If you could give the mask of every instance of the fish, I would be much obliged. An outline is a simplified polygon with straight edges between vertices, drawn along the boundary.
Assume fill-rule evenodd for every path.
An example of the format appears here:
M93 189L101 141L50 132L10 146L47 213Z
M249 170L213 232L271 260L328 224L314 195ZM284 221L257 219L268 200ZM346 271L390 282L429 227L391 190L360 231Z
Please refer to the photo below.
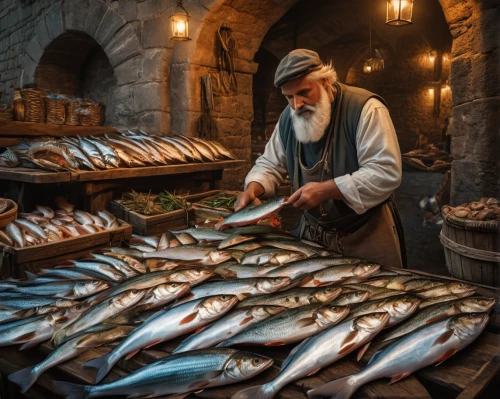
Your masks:
M276 214L285 204L287 200L287 197L279 197L255 206L248 206L220 220L215 227L218 230L222 230L230 226L234 227L255 224L260 220L268 218L272 215Z
M82 140L78 135L78 146L82 151L90 162L96 167L100 169L106 169L106 165L103 159L101 154L95 145L91 142L87 140Z
M105 228L108 229L118 228L119 226L116 216L115 216L108 211L107 210L103 210L101 211L97 211L98 215L103 219L105 224Z
M308 258L316 256L320 256L324 257L331 256L331 252L325 249L312 246L304 243L298 240L294 241L290 240L267 240L265 239L260 241L260 244L264 246L269 246L289 250L302 252Z
M207 388L239 382L253 377L270 367L273 363L272 359L252 353L223 348L218 349L206 349L173 355L148 365L110 383L94 386L90 385L86 386L63 382L54 382L57 392L62 395L73 398L84 398L117 395L129 395L132 391L134 396L149 397L172 394L171 399L185 397L188 392L197 391L203 388Z
M328 383L308 391L309 398L314 399L326 396L330 396L335 399L348 399L361 386L371 381L384 377L391 378L390 385L410 375L414 372L422 368L435 363L440 364L473 342L482 332L488 323L489 317L487 313L472 313L470 314L461 314L441 321L418 330L404 337L388 347L374 354L366 367L358 373Z
M217 248L220 249L224 249L230 247L232 247L238 244L255 240L257 238L254 236L248 236L236 234L232 235L231 235L222 241L221 242Z
M151 289L143 299L138 306L142 311L165 305L186 294L190 291L191 287L189 283L178 283L174 282L172 283L167 283L158 285Z
M238 158L234 155L221 144L215 141L207 141L211 144L215 147L216 147L217 151L226 158L229 159L235 160Z
M218 265L214 268L214 272L219 275L226 279L245 278L250 278L261 277L267 273L281 266L278 265L265 265L261 266L249 265L242 265L238 263L229 261Z
M441 303L452 301L458 299L472 296L475 294L475 290L473 290L460 294L460 296L456 295L448 295L427 299L425 299L420 303L419 308L421 310L428 307L436 304Z
M397 296L402 295L401 291L385 289L386 288L380 288L360 283L361 284L353 283L345 283L341 286L354 290L358 290L365 291L369 293L369 300L381 299L393 296Z
M139 147L143 150L147 152L148 156L150 157L154 164L159 165L166 165L167 163L164 156L153 146L146 142L140 137L136 136L130 137L123 137L121 141L127 141Z
M168 142L175 146L178 150L182 152L187 160L193 162L203 162L203 159L201 155L198 151L194 146L189 146L185 141L178 139L174 137L162 136L161 140Z
M109 265L113 267L124 275L125 275L127 279L141 274L138 272L127 263L121 259L96 253L94 253L89 255L90 259L98 261Z
M241 259L241 264L252 264L261 265L269 263L281 265L300 260L305 258L304 254L300 252L295 252L288 250L282 250L278 248L269 248L264 247L248 252L243 255Z
M213 153L207 145L202 142L194 141L189 140L187 137L180 135L176 135L172 137L177 140L181 140L185 143L184 144L191 148L192 151L197 151L201 156L204 161L206 160L208 161L215 162L215 158Z
M392 330L382 337L382 343L394 340L410 333L423 326L428 325L448 317L462 313L476 313L483 312L488 313L493 309L495 302L494 298L480 297L470 297L468 298L462 298L447 302L437 304L420 311L410 319L396 329Z
M448 295L455 295L459 296L463 294L466 294L472 290L474 290L477 288L474 286L469 284L458 282L453 282L446 285L436 287L423 291L418 291L417 294L419 297L426 298L433 298Z
M9 235L4 232L5 231L0 230L0 243L1 243L5 244L9 246L13 246L14 245L14 241L11 239Z
M249 252L262 247L262 246L260 243L253 241L249 242L247 242L232 246L231 248L234 250L239 250L245 252Z
M18 247L22 248L26 246L26 239L24 231L18 226L13 222L10 222L6 227L6 232L8 235L12 240Z
M287 308L280 306L264 306L259 305L251 307L238 309L234 309L222 318L207 326L197 330L194 334L185 339L172 353L174 354L198 349L213 347L227 338L232 337L256 324L261 322L284 311Z
M162 258L175 260L196 261L204 265L215 265L230 259L231 255L227 251L214 250L210 248L206 248L197 246L179 246L181 247L168 248L164 250L151 253L143 253L143 259L154 258Z
M75 144L66 142L67 143L65 143L69 153L74 157L78 164L80 170L81 169L86 170L93 171L97 170L95 166L94 165L80 148L76 145Z
M127 360L134 355L140 350L177 337L197 329L220 317L230 310L238 301L237 297L233 295L218 295L191 301L166 311L159 311L137 328L122 342L111 352L99 358L90 361L84 364L85 367L97 368L96 383L102 380L102 379L119 359L125 356Z
M0 332L0 347L16 344L24 344L20 350L28 349L38 344L51 338L57 328L63 327L79 317L90 305L82 303L77 305L55 312L40 316L36 316L26 319L26 323L7 323Z
M246 226L227 227L225 230L226 234L254 235L263 236L267 234L276 234L283 235L283 237L287 237L293 240L296 240L296 237L284 231L278 229L274 227L266 225L244 225Z
M95 146L101 155L101 159L103 159L106 166L106 168L119 168L119 158L112 146L108 145L105 141L99 139L92 136L91 139L87 138L82 139L89 142Z
M53 367L76 357L92 348L96 348L128 335L136 326L118 325L100 325L91 328L79 334L77 334L64 342L51 353L46 359L34 366L31 366L9 375L9 380L18 385L21 389L21 393L25 393L38 379L44 372Z
M94 224L94 220L91 215L86 212L78 210L75 210L74 213L75 220L82 225L91 224L91 225Z
M78 170L78 163L74 156L69 151L65 144L53 141L46 141L42 142L32 142L26 154L26 156L36 163L38 161L43 160L44 157L48 157L49 160L59 166L72 171ZM42 156L42 159L38 158Z
M15 167L19 165L20 161L14 151L10 150L12 149L7 148L4 152L0 154L0 167Z
M37 284L39 283L28 283L14 287L13 290L17 292L40 296L51 296L56 298L71 299L77 299L84 298L97 293L106 289L110 286L107 282L96 280L63 280L59 281Z
M141 262L134 258L134 257L123 254L111 252L103 252L103 255L110 257L113 257L121 260L125 262L132 268L138 272L140 274L148 273L150 271L149 270L146 265L142 264Z
M235 345L249 345L280 346L299 342L305 339L337 324L345 318L349 313L349 307L344 306L342 307L320 304L314 304L287 310L256 325L249 328L237 335L221 342L217 347L227 347Z
M274 277L283 276L287 276L295 280L301 277L333 266L350 265L354 265L361 262L362 260L358 258L349 258L320 258L306 259L289 263L273 270L267 274L267 276ZM306 280L301 283L306 283ZM309 277L308 281L312 279Z
M152 247L157 248L160 240L160 237L155 235L149 236L142 236L134 234L132 234L132 238L131 238L130 242L137 242L146 244Z
M325 268L316 272L311 275L310 279L307 279L300 283L300 286L306 287L310 287L343 283L346 282L361 282L378 272L380 265L371 263L360 263L353 265L342 265Z
M126 141L109 136L105 135L108 141L108 144L112 146L116 151L119 149L124 152L128 154L131 158L131 163L134 163L136 160L140 162L141 166L149 165L153 165L155 164L149 155L148 152L136 145L136 143Z
M334 287L326 287L324 288L295 288L270 294L248 298L240 302L237 306L237 308L259 305L268 305L283 306L289 308L293 308L306 305L318 303L329 303L340 295L342 291L342 288Z
M377 278L377 276L372 280L365 281L364 284L367 284L378 287L402 291L409 291L424 290L439 286L446 284L441 281L425 279L422 279L417 276L400 275L396 275L389 278Z
M37 237L45 242L47 241L47 236L44 230L38 225L27 220L19 219L17 219L13 222L23 229L29 234Z
M57 346L66 338L102 322L107 319L134 306L145 296L146 292L145 290L129 290L116 295L98 304L94 305L81 315L77 320L56 332L52 340L55 346Z
M397 324L399 324L411 316L417 311L420 299L414 296L407 295L396 297L392 297L379 300L364 302L353 307L352 308L348 318L352 318L375 312L386 312L391 316L385 328L393 327Z
M64 262L61 266L56 266L56 268L69 268L73 267L90 271L101 275L103 279L110 280L115 282L119 282L125 280L126 278L125 274L118 270L114 267L108 264L104 264L100 262L89 260L69 260Z
M25 272L28 280L32 280L40 278L51 278L55 280L59 279L76 280L101 280L114 281L110 279L108 280L107 277L100 273L85 269L74 267L76 268L63 268L45 269L41 269L39 275L27 274L30 272Z
M186 233L179 233L181 234L177 234L176 237L182 245L190 245L197 244L198 242L195 238L190 235Z
M244 389L235 394L231 399L271 399L285 386L291 382L314 374L321 369L331 364L370 341L385 327L390 317L388 313L373 313L345 321L339 324L305 340L294 348L282 365L280 372L276 378L265 384Z
M334 305L340 306L356 304L364 302L369 299L370 293L366 291L352 291L348 292L344 292L331 302ZM345 290L342 287L341 290Z
M185 302L213 295L224 294L229 294L234 295L240 300L250 297L272 293L281 289L290 284L290 278L285 277L271 278L246 278L235 280L228 280L209 282L192 289L189 295L177 302L176 306Z
M145 140L150 140L154 142L158 146L162 148L175 163L187 163L185 155L180 151L171 143L167 141L161 140L161 136L156 136L153 138L145 138Z

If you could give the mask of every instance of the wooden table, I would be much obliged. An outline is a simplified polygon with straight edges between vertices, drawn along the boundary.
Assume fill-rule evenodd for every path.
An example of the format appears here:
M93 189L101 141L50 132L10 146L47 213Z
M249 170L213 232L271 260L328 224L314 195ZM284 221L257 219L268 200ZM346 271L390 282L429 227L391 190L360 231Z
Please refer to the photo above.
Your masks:
M477 289L477 294L497 298L497 303L485 332L471 345L442 364L438 367L430 366L392 385L387 385L388 379L378 380L364 386L356 392L353 398L391 398L396 399L407 398L411 399L446 398L480 398L482 393L488 391L483 398L490 397L488 393L498 381L500 366L500 290L482 286ZM41 361L51 350L50 346L46 343L39 347L23 352L12 346L0 349L0 372L3 377L3 392L0 391L0 397L14 399L23 397L42 398L52 397L49 392L54 392L53 381L58 380L92 384L96 373L93 369L81 368L82 363L111 351L110 346L90 350L79 357L56 367L43 374L34 387L27 392L26 396L20 396L17 386L7 383L6 376L20 369ZM306 391L321 384L353 373L364 367L363 360L358 364L352 354L310 377L299 380L285 387L275 398L280 399L307 399ZM282 347L246 347L242 349L274 358L276 362L271 368L255 378L242 383L204 390L196 395L199 397L217 399L229 399L238 391L247 387L264 383L275 377L279 371L278 367L286 357L293 346L289 345ZM134 357L126 361L122 359L103 382L109 382L141 367L168 356L184 337L181 338L158 345L151 349L141 351ZM411 270L415 273L429 276L429 274ZM197 398L193 394L188 399Z
M240 160L225 161L131 168L119 168L99 171L55 172L23 168L0 168L0 186L10 186L10 198L22 203L26 211L30 211L36 203L44 197L46 205L50 203L56 195L71 195L74 201L80 201L77 207L93 213L98 210L107 209L110 200L122 191L128 191L132 188L146 191L157 188L161 191L165 189L183 188L204 191L216 189L216 181L220 180L224 169L237 167L243 165L246 161ZM12 182L21 182L20 187ZM20 195L25 201L18 201ZM202 183L206 183L206 187L200 187Z

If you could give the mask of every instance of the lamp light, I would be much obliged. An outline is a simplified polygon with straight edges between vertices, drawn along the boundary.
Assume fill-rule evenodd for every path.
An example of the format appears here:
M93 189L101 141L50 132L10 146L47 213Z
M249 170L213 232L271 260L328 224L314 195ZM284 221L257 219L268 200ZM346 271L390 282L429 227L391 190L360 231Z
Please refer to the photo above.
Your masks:
M363 72L368 74L374 71L383 70L384 68L384 60L378 50L374 49L375 53L375 57L372 57L372 43L371 20L371 0L370 0L369 5L369 59L365 60L363 67Z
M369 59L367 60L366 60L363 66L363 72L368 74L372 72L372 67L370 63L371 60Z
M432 50L429 54L429 58L430 62L434 63L435 60L437 55L437 51L436 50Z
M183 6L183 0L177 0L176 6L172 9L170 17L172 33L171 40L180 41L190 40L189 33L189 20L190 16L187 11Z
M393 26L402 26L407 25L412 23L412 18L413 4L414 0L387 0L387 5L386 24Z

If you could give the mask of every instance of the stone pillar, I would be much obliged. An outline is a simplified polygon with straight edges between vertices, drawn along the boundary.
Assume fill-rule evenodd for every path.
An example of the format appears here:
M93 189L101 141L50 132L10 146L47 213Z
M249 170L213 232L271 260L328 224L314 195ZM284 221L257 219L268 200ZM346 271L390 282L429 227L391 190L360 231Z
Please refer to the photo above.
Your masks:
M499 37L498 22L500 16L497 1L450 1L440 0L453 38L451 73L452 103L452 117L450 125L452 137L452 154L455 160L452 165L451 201L453 205L477 200L486 196L500 197L500 79L499 75L500 65Z

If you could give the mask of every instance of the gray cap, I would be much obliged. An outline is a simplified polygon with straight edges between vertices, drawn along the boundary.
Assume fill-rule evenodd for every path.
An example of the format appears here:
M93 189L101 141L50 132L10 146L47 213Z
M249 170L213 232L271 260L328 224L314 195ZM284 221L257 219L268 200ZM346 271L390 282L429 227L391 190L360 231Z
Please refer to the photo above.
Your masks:
M320 57L315 51L304 49L297 49L292 51L282 59L276 71L274 79L274 83L277 88L281 87L284 83L288 81L304 75L321 66L322 64Z

